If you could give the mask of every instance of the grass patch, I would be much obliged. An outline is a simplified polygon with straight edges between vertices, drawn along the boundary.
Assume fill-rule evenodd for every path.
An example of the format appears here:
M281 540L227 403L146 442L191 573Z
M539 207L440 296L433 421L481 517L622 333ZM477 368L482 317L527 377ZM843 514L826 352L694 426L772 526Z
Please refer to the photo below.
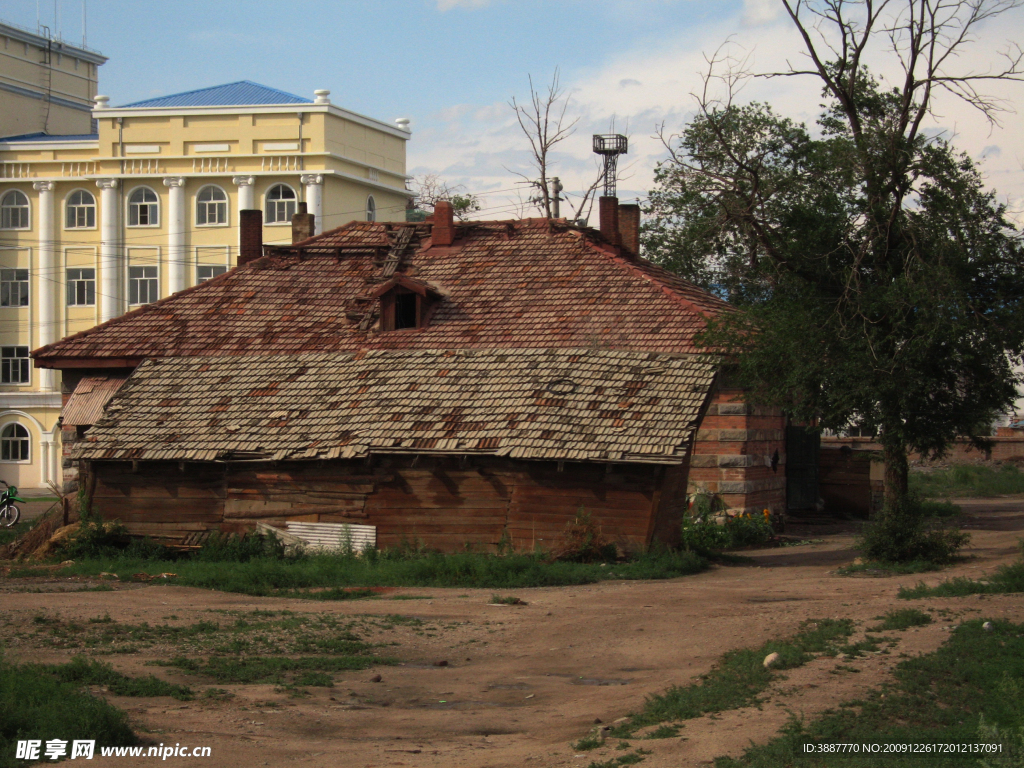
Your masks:
M128 746L138 742L129 725L126 714L101 699L82 691L79 684L60 680L53 674L38 666L12 664L0 656L0 768L11 768L24 762L15 760L17 740L31 739L45 741L53 739L72 740L95 740L99 746Z
M707 560L694 552L651 551L639 554L631 560L603 568L599 564L549 561L542 554L517 554L502 556L474 553L447 554L416 552L375 552L359 557L349 554L312 554L293 559L257 555L245 561L151 560L126 555L81 560L61 571L64 576L95 576L104 571L116 573L122 580L129 580L133 574L143 572L155 575L167 571L177 573L175 584L262 596L290 596L314 599L352 599L352 594L343 590L353 587L475 587L501 589L588 584L608 579L665 579L697 573L707 569ZM320 591L302 592L322 588L335 589L339 592Z
M765 690L776 675L776 670L789 669L803 665L817 654L837 654L840 650L839 644L853 634L853 623L850 619L805 621L796 635L784 640L768 642L757 648L738 649L726 653L713 670L699 678L698 682L685 686L674 686L665 692L648 698L642 711L631 715L628 721L613 729L612 735L618 738L630 738L641 728L696 718L705 714L746 707L756 702L758 694ZM778 653L782 661L773 669L766 669L762 662L770 653Z
M926 597L956 597L974 594L995 594L1024 592L1024 561L1000 566L990 578L982 580L976 580L960 577L948 580L934 587L929 587L922 583L910 588L901 588L898 593L898 597L906 599L914 599Z
M928 560L915 560L899 563L873 560L844 566L835 571L840 575L873 575L880 576L901 575L930 572L942 569L944 566Z
M929 614L914 608L891 610L883 616L876 617L881 623L867 630L876 632L885 631L901 631L913 627L926 625L932 623L932 618Z
M602 742L598 737L591 735L583 738L578 741L571 744L572 749L576 751L588 751L596 749L602 746Z
M114 670L110 665L97 661L91 661L77 655L69 663L61 665L48 665L39 667L63 682L81 685L104 685L112 694L130 697L145 697L168 696L183 701L190 701L196 697L189 687L169 683L151 675L143 677L130 677Z
M361 670L372 666L395 664L394 660L361 655L347 656L318 656L291 658L276 656L263 656L242 658L217 656L206 659L187 658L183 656L175 657L159 665L174 667L191 674L203 676L221 684L252 684L273 683L281 685L330 687L334 683L330 673L351 670Z
M910 490L919 494L923 497L941 498L958 497L981 497L1018 494L1024 493L1024 473L1015 464L1005 463L996 468L984 465L955 465L945 469L911 472L909 479Z
M1016 749L1016 761L1008 763L990 757L990 765L1020 765L1021 732L1024 722L1024 626L996 620L993 632L985 632L980 619L961 625L939 651L902 662L894 671L894 682L862 700L850 703L807 725L794 719L773 742L749 748L740 759L717 758L715 768L775 768L779 766L826 768L857 768L884 764L888 768L897 768L926 765L960 768L967 765L980 765L985 755L931 755L926 757L821 755L805 756L803 743L913 744L918 743L1004 743L1002 758L1014 754L1008 750Z
M599 763L595 761L590 763L588 768L618 768L621 766L635 765L643 761L645 756L651 754L649 750L638 749L637 751L616 757L610 759Z
M32 521L27 521L23 520L12 527L0 527L0 546L8 544L28 532L42 518L38 518Z

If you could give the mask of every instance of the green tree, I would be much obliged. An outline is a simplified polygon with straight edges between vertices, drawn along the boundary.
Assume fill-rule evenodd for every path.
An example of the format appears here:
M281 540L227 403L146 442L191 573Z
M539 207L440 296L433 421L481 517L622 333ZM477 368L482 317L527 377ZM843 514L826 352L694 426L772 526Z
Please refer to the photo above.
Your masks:
M754 399L834 430L859 425L879 435L886 468L886 515L896 515L907 502L908 450L940 456L957 436L966 436L982 447L993 415L1008 408L1017 394L1012 362L1020 361L1024 339L1024 254L1021 238L993 194L986 190L975 163L944 138L928 135L922 128L937 91L947 90L995 120L1004 105L976 89L986 79L1020 80L1020 48L1008 50L1004 66L979 73L952 71L976 24L1019 6L1020 2L926 0L793 2L781 0L803 39L810 68L775 74L814 76L822 83L825 102L816 135L758 103L740 105L699 96L699 112L678 137L664 138L671 155L658 169L643 240L648 254L692 280L731 299L742 310L713 323L705 342L734 355L738 373ZM866 69L862 56L882 39L906 75L896 87L885 86Z

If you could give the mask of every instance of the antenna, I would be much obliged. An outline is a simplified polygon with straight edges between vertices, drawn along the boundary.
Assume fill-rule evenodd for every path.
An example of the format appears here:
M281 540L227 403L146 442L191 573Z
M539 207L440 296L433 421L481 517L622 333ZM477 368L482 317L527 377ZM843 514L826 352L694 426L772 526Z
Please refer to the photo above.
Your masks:
M82 45L85 49L87 42L87 25L86 4L86 0L82 0Z
M628 152L628 140L625 135L617 134L607 134L605 135L593 135L593 152L604 157L604 197L616 197L616 179L617 157Z

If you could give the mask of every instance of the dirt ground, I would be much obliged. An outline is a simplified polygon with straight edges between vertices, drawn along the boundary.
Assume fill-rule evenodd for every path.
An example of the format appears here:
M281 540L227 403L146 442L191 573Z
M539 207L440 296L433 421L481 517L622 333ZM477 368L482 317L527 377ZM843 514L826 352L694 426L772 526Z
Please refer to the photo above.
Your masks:
M913 607L934 611L935 623L893 634L900 642L890 651L856 659L821 658L780 676L761 706L688 721L676 738L631 742L649 751L644 768L709 765L716 755L739 755L750 742L768 741L793 713L811 716L881 684L902 655L932 652L944 642L951 627L964 618L1002 618L1024 622L1024 601L1015 595L897 601L897 588L923 581L932 584L953 576L979 577L1020 556L1016 543L1024 530L1024 497L962 501L973 537L966 561L941 573L890 577L842 577L834 571L855 558L851 526L811 526L795 531L811 544L747 552L754 565L717 567L701 575L659 582L613 581L591 586L516 590L526 606L489 606L493 590L401 589L377 599L334 603L258 598L165 585L127 584L105 592L73 591L89 585L64 579L0 580L4 622L0 635L12 660L56 662L68 659L73 652L34 643L16 634L41 614L84 622L105 615L124 623L185 624L208 620L219 611L282 610L353 617L398 614L420 618L428 631L407 629L391 638L399 643L386 651L402 660L400 665L336 674L333 688L309 688L309 698L293 698L271 685L225 686L235 698L181 702L168 698L106 698L127 711L146 743L212 747L212 766L459 766L582 766L623 754L612 741L597 751L575 752L569 744L591 732L597 719L607 724L641 707L645 697L707 671L724 651L794 634L804 619L849 618L858 623L857 640L874 618L894 608ZM201 679L148 665L167 650L143 648L134 653L96 656L129 674L152 674L203 690ZM99 758L92 766L143 764L153 759Z

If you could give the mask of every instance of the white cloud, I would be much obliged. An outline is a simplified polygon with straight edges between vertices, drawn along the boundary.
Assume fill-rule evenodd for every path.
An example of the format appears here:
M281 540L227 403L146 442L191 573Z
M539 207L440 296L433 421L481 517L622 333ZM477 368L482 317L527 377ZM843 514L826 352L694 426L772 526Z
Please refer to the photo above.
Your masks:
M664 36L656 46L646 40L587 71L563 70L563 83L573 96L569 114L580 117L573 136L558 145L552 174L560 176L568 192L577 194L594 179L591 133L607 133L614 118L616 131L630 134L630 153L620 160L620 199L640 198L652 187L656 164L667 155L655 132L663 124L667 133L678 132L692 116L696 104L692 95L703 87L701 73L707 69L705 53L712 54L720 42L732 38L736 53L755 71L781 71L790 63L800 66L801 41L789 21L780 15L774 22L754 13L764 5L760 0L746 0L744 10L729 20L692 29L674 37ZM516 195L494 191L513 188L518 179L510 170L530 175L528 145L505 98L489 104L459 105L421 122L409 148L411 172L451 173L450 182L463 184L471 190L490 190L486 198L494 216L508 216ZM977 112L950 96L940 96L935 102L937 116L928 127L929 132L949 135L959 148L979 160L987 181L1020 219L1024 221L1024 134L1015 115L1006 115L1003 128L992 128ZM818 82L810 76L749 80L737 98L741 101L757 100L770 103L776 112L813 126L823 100ZM978 32L979 41L956 61L956 65L982 70L1007 39L1024 39L1024 21L1021 14L1007 14L1000 22ZM1010 83L994 83L988 90L1011 101L1024 99L1024 87ZM515 95L521 99L528 94L525 76ZM761 18L760 27L743 29L745 20ZM884 72L897 82L898 71ZM879 61L877 50L868 63Z
M778 0L744 0L743 23L748 26L757 26L775 21L780 16L781 10Z

